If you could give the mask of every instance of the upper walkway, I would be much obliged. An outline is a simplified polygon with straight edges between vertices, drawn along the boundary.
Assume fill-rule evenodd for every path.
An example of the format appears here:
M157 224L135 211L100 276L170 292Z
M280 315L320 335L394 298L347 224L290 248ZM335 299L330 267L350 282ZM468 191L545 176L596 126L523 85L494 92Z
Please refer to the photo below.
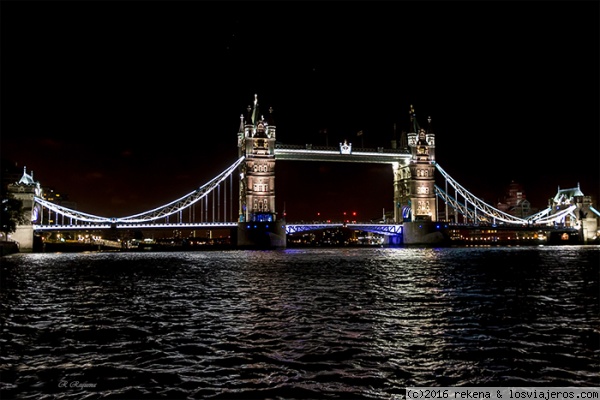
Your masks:
M275 145L274 153L277 160L314 161L345 162L381 163L386 164L400 163L405 164L411 159L411 152L407 149L386 149L382 147L374 148L357 148L353 149L351 143L340 143L339 147L329 146L314 146L310 144L304 145L288 145L279 143Z

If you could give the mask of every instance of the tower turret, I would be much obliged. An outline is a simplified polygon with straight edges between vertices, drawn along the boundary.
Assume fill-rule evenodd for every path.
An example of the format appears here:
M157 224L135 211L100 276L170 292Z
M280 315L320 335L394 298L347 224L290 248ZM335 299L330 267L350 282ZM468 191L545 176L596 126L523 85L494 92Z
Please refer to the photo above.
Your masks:
M425 139L429 147L429 149L430 161L434 162L435 160L435 134L432 127L431 116L429 116L427 120L428 123L425 135Z
M33 250L34 236L33 225L42 223L41 206L35 202L35 197L43 197L43 192L39 182L34 180L32 171L29 175L25 166L23 174L19 181L8 185L8 192L15 198L22 202L22 209L26 220L23 224L17 225L16 230L13 235L13 239L18 242L21 250L27 252Z
M419 131L419 126L417 121L416 118L413 106L411 104L409 114L410 118L410 122L409 129L406 135L407 141L408 146L411 148L415 146L417 141L417 135Z

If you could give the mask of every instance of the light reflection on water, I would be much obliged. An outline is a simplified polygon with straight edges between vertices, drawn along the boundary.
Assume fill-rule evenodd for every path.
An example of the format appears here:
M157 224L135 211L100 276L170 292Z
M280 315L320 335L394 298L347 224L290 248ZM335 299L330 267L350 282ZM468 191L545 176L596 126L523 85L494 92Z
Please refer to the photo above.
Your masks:
M320 398L324 396L385 399L400 396L408 386L600 386L599 252L597 246L452 248L400 248L289 249L280 251L245 251L156 253L21 254L2 258L1 293L2 390L8 399L18 393L26 397L79 398L157 398ZM88 383L88 387L63 387L65 382Z

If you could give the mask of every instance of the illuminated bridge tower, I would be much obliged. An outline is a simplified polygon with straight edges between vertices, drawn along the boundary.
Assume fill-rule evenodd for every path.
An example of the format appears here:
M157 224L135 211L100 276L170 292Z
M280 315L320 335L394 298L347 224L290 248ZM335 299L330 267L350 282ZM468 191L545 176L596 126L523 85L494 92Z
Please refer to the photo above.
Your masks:
M277 248L282 248L286 247L285 221L277 219L277 214L275 208L275 154L276 128L272 116L272 108L269 109L269 117L266 121L263 116L259 114L259 107L257 97L255 94L254 107L248 107L248 117L245 123L242 114L238 138L238 150L240 158L244 155L245 159L240 168L240 198L237 243L238 247Z
M431 121L429 117L427 130L420 127L417 121L412 105L410 110L411 124L410 131L407 135L408 146L411 150L411 159L407 167L410 173L402 172L405 179L400 182L404 192L400 199L402 205L403 239L404 244L417 244L438 243L444 239L441 226L437 221L437 207L435 189L435 135L431 127Z
M411 160L408 166L411 172L410 191L410 205L412 217L412 221L436 221L435 195L434 188L435 184L434 177L435 167L433 163L435 159L435 135L420 128L416 120L413 115L414 121L413 125L414 127L413 132L408 134L408 142L411 149Z
M19 248L21 252L29 252L33 251L36 238L34 234L33 224L40 223L42 218L41 211L41 207L34 201L34 197L42 197L43 192L39 182L34 180L32 172L28 175L25 167L20 181L8 185L8 191L15 198L22 202L22 209L25 220L23 223L16 226L16 230L12 236L12 239L19 243Z

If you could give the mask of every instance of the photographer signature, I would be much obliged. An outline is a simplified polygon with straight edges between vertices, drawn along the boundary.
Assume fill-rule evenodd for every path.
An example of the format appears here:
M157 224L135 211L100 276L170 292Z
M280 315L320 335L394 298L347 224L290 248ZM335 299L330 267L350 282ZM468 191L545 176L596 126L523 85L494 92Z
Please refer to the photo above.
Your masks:
M90 383L75 381L70 381L62 380L58 383L58 387L63 388L94 388L98 385L95 383Z

